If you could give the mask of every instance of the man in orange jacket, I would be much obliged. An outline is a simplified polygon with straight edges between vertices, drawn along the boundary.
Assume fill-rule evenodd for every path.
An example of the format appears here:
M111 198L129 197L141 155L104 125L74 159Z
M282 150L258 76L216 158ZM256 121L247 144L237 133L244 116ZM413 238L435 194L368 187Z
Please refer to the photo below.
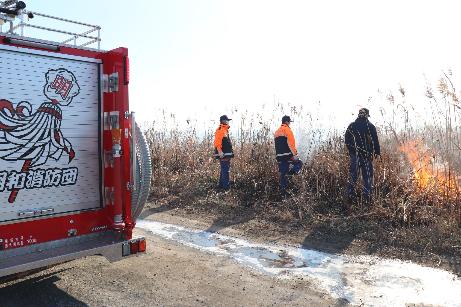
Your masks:
M298 157L298 152L296 146L295 139L292 131L290 127L291 119L289 116L282 116L282 124L280 128L276 131L274 136L275 140L276 160L278 161L278 165L280 174L280 190L282 194L286 194L286 189L288 184L287 175L292 175L297 174L301 171L302 165L302 161Z
M228 132L230 119L225 115L220 117L220 125L217 129L215 133L214 143L215 151L214 155L216 159L220 159L220 171L219 188L226 190L228 190L230 186L229 178L230 166L230 160L234 157L232 145Z

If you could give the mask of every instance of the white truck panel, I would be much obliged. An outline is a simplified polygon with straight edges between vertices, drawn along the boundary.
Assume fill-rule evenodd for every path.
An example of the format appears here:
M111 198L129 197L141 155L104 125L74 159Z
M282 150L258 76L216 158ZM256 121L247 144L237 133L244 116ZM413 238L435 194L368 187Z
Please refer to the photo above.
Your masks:
M0 47L0 222L22 218L82 210L101 207L102 201L101 196L100 111L100 65L93 59L88 59L44 52L31 51L19 48ZM17 197L11 196L17 192ZM49 211L40 210L53 209Z

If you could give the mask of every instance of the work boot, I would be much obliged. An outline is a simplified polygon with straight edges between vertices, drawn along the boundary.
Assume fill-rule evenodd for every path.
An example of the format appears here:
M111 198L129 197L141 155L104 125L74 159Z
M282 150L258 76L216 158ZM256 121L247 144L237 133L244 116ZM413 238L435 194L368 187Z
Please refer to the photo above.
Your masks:
M216 191L219 192L225 192L230 190L230 187L224 187L220 185L216 187Z

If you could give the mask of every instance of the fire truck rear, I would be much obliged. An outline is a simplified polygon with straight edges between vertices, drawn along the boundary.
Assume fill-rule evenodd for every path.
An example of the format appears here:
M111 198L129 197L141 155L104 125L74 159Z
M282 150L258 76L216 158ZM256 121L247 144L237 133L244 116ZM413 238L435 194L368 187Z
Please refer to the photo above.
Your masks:
M146 251L145 238L132 238L132 231L149 193L151 167L147 144L130 111L128 98L129 72L128 50L124 47L105 52L100 50L100 27L27 10L24 1L0 1L0 277L21 273L92 255L101 255L112 261ZM79 31L66 30L66 25L83 28ZM46 33L47 40L39 39L38 33ZM49 37L64 37L57 41ZM46 26L39 25L40 19Z

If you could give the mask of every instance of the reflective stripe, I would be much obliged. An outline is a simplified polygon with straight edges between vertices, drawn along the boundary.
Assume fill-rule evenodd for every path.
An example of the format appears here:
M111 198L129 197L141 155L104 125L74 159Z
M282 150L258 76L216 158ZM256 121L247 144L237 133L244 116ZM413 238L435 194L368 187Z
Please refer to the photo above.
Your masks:
M223 156L231 156L234 154L232 153L224 153ZM219 154L214 154L215 157L219 157Z
M277 154L276 156L278 157L292 155L291 151L290 153Z

